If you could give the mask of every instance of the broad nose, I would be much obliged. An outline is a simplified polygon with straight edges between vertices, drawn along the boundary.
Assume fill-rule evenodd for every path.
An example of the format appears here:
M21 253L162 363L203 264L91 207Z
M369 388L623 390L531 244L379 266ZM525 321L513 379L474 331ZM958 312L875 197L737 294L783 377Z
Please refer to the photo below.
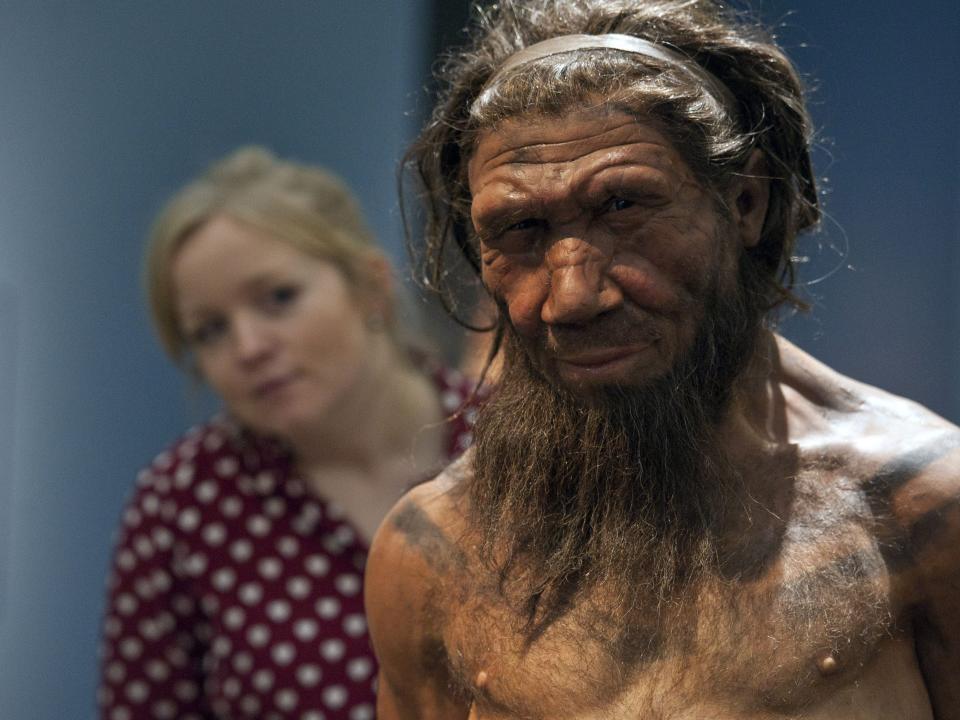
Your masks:
M548 324L582 324L622 304L624 298L619 288L607 275L612 258L610 253L595 245L576 238L565 238L554 243L547 252L546 259L549 275L548 294L541 311L541 319Z
M271 355L275 345L275 341L266 323L262 320L246 314L234 316L232 321L231 334L232 347L235 357L240 364L247 366L255 365Z

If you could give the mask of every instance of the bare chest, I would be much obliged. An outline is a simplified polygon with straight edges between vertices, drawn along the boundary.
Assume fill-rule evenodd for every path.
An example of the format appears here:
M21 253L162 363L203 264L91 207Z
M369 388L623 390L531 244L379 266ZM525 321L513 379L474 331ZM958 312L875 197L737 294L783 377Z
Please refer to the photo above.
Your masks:
M682 607L659 607L643 602L616 624L603 619L602 603L584 601L530 646L523 644L516 616L491 597L471 597L449 616L446 641L456 676L474 700L473 718L714 718L820 717L814 709L844 700L874 715L840 714L832 717L924 717L912 708L906 714L886 715L883 693L918 675L908 639L897 625L890 577L869 531L855 521L806 523L799 515L768 551L762 575L715 580L690 591ZM849 701L851 691L866 694L863 700Z

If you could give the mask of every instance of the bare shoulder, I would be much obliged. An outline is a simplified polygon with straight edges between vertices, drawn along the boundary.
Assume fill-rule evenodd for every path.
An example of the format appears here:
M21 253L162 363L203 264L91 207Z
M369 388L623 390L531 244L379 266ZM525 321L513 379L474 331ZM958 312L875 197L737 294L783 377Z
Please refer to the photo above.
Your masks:
M869 471L863 477L865 494L880 517L887 516L893 532L884 539L888 565L908 581L905 585L915 593L912 599L921 604L946 592L951 593L950 603L960 610L960 455L960 429L915 403L885 394L874 394L866 409L874 414L867 455Z
M836 471L822 477L852 480L865 505L877 550L882 554L891 582L891 590L905 613L935 717L960 720L960 682L955 669L960 666L960 456L960 428L917 403L841 375L783 340L777 339L787 406L802 429L799 445L828 460Z
M459 478L466 468L466 460L461 459L434 480L415 487L400 499L381 524L372 544L366 571L365 602L372 641L381 666L378 718L466 718L466 707L452 689L444 633L449 605L456 595L455 588L464 587L469 563L460 543L465 525L459 498Z
M424 581L428 583L445 581L447 574L463 572L466 564L459 540L464 531L465 523L460 496L461 478L467 467L467 459L461 458L433 480L415 487L400 498L380 525L373 542L368 569L368 580L380 581L379 570L387 570L387 577L398 582L407 578L397 578L392 569L401 566L410 571L410 578Z
M917 403L837 373L782 339L777 339L785 375L812 409L806 412L823 419L823 427L811 430L812 444L830 448L832 455L843 458L847 472L858 480L875 516L884 521L887 531L882 538L889 563L899 572L912 568L924 576L956 573L960 567L960 493L960 428Z
M900 530L899 561L925 572L933 572L941 563L933 561L938 554L951 561L954 571L960 568L960 555L956 551L960 538L960 428L917 403L859 383L855 388L860 401L847 429L854 432L848 439L855 452L855 460L864 468L860 475L865 493L877 511L888 516Z
M864 474L864 488L875 504L884 506L908 535L910 553L916 556L944 541L954 543L950 554L955 554L955 541L960 541L960 499L960 428L911 401L884 394L874 396L863 411L870 413L869 423L865 422L864 455L871 470ZM955 534L943 534L952 528Z
M902 600L909 609L917 659L927 687L935 717L947 719L960 718L960 682L955 671L960 665L960 492L960 429L915 403L872 389L867 393L863 413L869 413L870 456L879 456L880 460L864 478L865 495L881 520L886 516L890 525L878 535L888 566L898 580Z

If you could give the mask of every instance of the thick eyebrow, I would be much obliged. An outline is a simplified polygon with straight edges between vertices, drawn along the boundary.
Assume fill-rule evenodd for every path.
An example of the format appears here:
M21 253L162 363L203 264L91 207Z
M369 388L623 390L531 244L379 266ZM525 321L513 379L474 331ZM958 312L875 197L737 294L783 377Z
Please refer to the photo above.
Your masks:
M572 171L564 180L565 188L576 194L582 194L592 185L606 185L629 184L648 188L651 193L664 193L684 179L672 162L659 151L650 153L633 152L635 147L650 144L639 142L619 147L615 152L611 149L599 157L586 156L575 161ZM498 191L506 190L509 195L520 197L529 195L531 188L536 189L544 184L540 174L529 177L521 172L504 172L498 175L480 190L480 194L491 185L496 186ZM567 165L567 161L547 162L536 161L529 163L542 166ZM509 163L514 166L523 163Z
M586 197L590 197L622 193L624 197L658 199L666 201L675 193L678 180L673 178L662 168L640 165L629 159L625 159L621 162L613 163L593 171L578 184L577 191Z
M523 201L508 201L495 207L491 207L478 213L474 220L474 228L480 240L485 241L497 236L512 225L526 219L542 217L543 213L542 205Z
M239 286L243 290L255 290L274 283L291 281L297 279L295 272L288 269L267 267L247 277L243 278Z
M624 157L614 160L584 167L567 180L562 197L543 199L536 192L537 180L529 180L516 176L498 177L477 194L482 197L484 192L495 192L501 195L494 201L488 200L475 206L476 210L475 220L478 224L495 226L509 224L531 216L541 216L556 202L594 203L601 197L621 193L625 196L641 198L646 197L665 200L673 194L675 182L666 169L641 164L633 157Z

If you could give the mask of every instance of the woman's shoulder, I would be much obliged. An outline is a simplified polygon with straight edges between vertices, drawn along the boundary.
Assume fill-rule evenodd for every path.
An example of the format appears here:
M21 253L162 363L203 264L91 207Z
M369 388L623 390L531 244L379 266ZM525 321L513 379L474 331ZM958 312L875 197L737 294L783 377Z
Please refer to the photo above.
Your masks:
M206 422L192 427L157 454L149 464L140 471L137 477L137 488L157 490L164 494L180 490L186 490L201 482L215 482L221 479L233 479L239 476L255 477L260 472L283 469L289 460L289 451L278 442L256 436L243 428L227 415L217 415Z
M476 380L466 375L460 371L437 362L431 365L427 370L437 389L444 417L449 426L447 451L449 459L453 460L472 444L474 427L477 415L489 393L489 388L485 385L478 385Z

